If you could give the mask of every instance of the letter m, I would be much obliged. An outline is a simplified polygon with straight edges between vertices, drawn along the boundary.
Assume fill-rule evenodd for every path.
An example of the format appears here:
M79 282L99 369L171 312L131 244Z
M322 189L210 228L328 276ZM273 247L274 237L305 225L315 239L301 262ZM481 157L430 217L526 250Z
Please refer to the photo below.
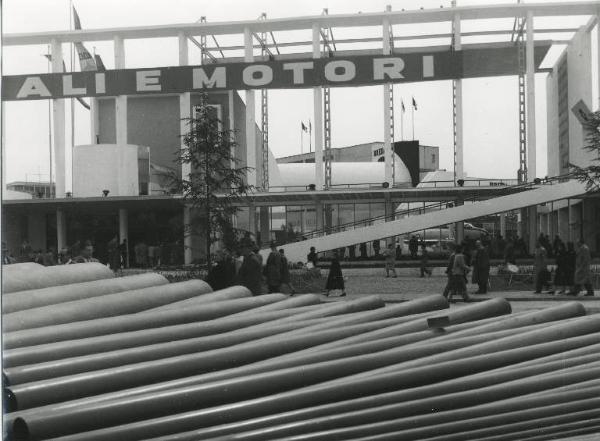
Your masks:
M224 66L220 67L216 67L210 77L207 75L203 68L193 68L193 89L197 89L212 88L216 87L218 88L222 88L226 87L226 71Z

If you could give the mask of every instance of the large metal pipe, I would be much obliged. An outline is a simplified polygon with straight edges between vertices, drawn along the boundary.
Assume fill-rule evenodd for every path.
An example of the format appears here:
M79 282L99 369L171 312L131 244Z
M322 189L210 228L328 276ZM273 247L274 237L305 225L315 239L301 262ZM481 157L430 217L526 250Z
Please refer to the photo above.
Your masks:
M5 348L12 348L38 345L55 342L96 337L104 337L111 338L109 334L115 334L119 339L121 333L137 331L148 332L151 336L153 331L159 328L170 331L170 326L201 325L208 333L212 328L215 332L219 332L223 329L231 330L231 326L242 326L241 323L250 322L255 323L272 320L296 314L308 312L313 308L305 308L300 311L292 309L266 313L264 320L258 313L256 318L252 317L246 317L223 322L223 318L218 324L212 323L199 324L194 322L215 318L207 314L207 309L203 304L183 309L141 313L98 319L84 322L38 328L4 334L3 341ZM318 308L322 316L326 316L328 312L337 313L329 308Z
M33 271L45 268L43 265L33 262L20 262L22 263L4 264L0 267L5 274L12 272L17 272L22 271L26 272Z
M4 369L5 379L9 385L13 385L66 376L86 372L98 371L104 369L189 354L195 354L216 349L225 348L249 341L254 341L277 334L305 327L306 322L291 320L287 323L267 327L263 326L254 326L217 335L174 341L130 348L56 360L40 363L13 367Z
M57 287L56 286L7 294L2 297L2 312L3 314L60 303L94 297L109 294L154 286L164 285L169 283L167 279L159 274L153 273L145 273L135 275L110 279L105 279L79 283L70 284Z
M213 302L217 302L247 297L251 297L252 295L251 291L245 287L240 285L236 285L213 292L207 292L200 296L197 296L183 300L166 304L155 308L148 309L147 311L155 311L171 309L186 308L201 303L205 304Z
M174 302L203 294L212 291L210 285L203 281L196 279L182 282L115 293L92 298L68 302L20 311L4 315L2 324L5 332L91 320L98 318L117 316L140 312L156 306Z
M600 374L600 363L592 363L585 369L574 370L570 369L563 369L550 376L519 379L480 389L468 390L456 393L411 401L377 406L372 408L324 416L296 422L263 428L253 431L240 433L232 436L232 439L248 441L253 440L291 438L296 436L301 438L306 434L308 439L327 439L332 433L356 426L379 423L397 418L401 418L406 420L410 417L414 419L434 413L437 414L476 406L480 407L493 406L496 402L535 393L540 391L553 390L559 387L585 382L595 379L594 375ZM473 437L462 439L481 439L480 434L473 434ZM350 432L344 432L348 439L354 438ZM318 433L322 438L307 434ZM336 433L332 438L338 438Z
M463 330L461 334L453 334L456 335L469 334L473 332L491 332L502 329L506 329L510 327L516 328L531 325L536 323L553 322L583 316L586 314L585 307L579 302L568 302L563 304L538 311L534 311L523 314L506 316L494 321L483 324L479 326L469 327ZM455 326L448 329L457 329Z
M5 350L3 356L3 368L40 363L91 354L97 354L126 348L193 338L204 336L207 328L203 323L191 323L193 324L178 325L148 330L114 334L103 336L71 340ZM203 320L211 320L228 315L232 312L251 309L257 306L280 301L287 296L281 294L265 294L267 295L210 303L206 304L203 308ZM240 328L245 328L244 322L240 320Z
M517 368L512 371L497 374L497 369L485 371L479 374L466 376L418 387L409 388L342 401L299 409L281 413L277 413L252 419L247 419L178 434L176 440L181 441L194 441L200 439L210 439L232 434L256 430L295 422L299 424L310 419L328 416L333 418L337 415L344 413L416 400L483 388L493 385L497 385L518 378L524 378L533 377L540 374L551 373L561 369L599 361L600 354L595 354L576 357L569 357L561 360L543 363L543 358L535 360L541 362L537 365L525 368ZM165 441L169 437L155 439Z
M522 346L534 345L550 341L554 339L568 338L589 333L597 333L600 329L600 316L591 316L581 318L563 323L562 322L541 328L523 332L516 336L511 336L502 338L490 343L490 349L493 347L497 351ZM430 363L438 363L442 361L460 358L468 357L478 353L478 351L486 350L486 344L483 344L442 353L437 355L426 357L404 363L404 368L420 366ZM378 375L388 372L393 368L383 368L369 373L369 375ZM595 337L600 341L600 334Z
M88 281L112 278L114 277L113 272L106 266L96 262L92 262L73 265L62 265L49 267L45 267L31 271L11 271L3 273L2 287L3 293L10 293L20 291L36 289L52 286L59 286Z
M433 383L545 355L588 344L596 339L585 336L521 348L479 355L465 359L453 360L411 369L400 369L385 375L364 378L352 383L352 387L328 382L228 405L201 410L195 410L186 414L175 414L179 406L207 407L215 400L223 401L227 393L234 401L239 387L248 386L241 378L235 385L229 382L173 390L147 396L143 399L135 396L135 413L128 413L123 410L133 405L132 401L123 401L119 406L114 402L106 402L96 406L80 406L75 409L34 413L22 421L32 438L41 437L51 437L88 430L99 427L127 422L133 419L144 420L136 423L125 424L95 433L86 433L86 439L90 441L120 439L146 439L154 436L234 421L346 399ZM262 384L269 384L274 379L267 375ZM154 415L163 415L168 413L173 415L148 420Z
M11 388L10 393L19 409L23 409L53 402L58 402L85 396L183 377L194 373L205 372L231 366L235 366L313 346L319 343L337 339L376 328L382 325L374 322L325 331L311 335L301 334L295 337L271 339L267 341L251 342L197 354L191 354L100 370L93 373L78 374L49 380L18 385ZM362 299L351 302L350 309L355 310L360 304L365 308L372 308L382 300L375 296L368 302Z
M247 365L206 374L197 375L127 390L72 401L43 407L47 408L67 408L111 399L174 388L229 378L288 367L297 366L299 363L297 359L285 355L253 363ZM429 331L417 333L409 333L405 335L397 335L382 339L376 339L363 343L352 345L345 345L336 350L323 350L313 354L308 351L312 358L302 359L302 364L308 364L311 360L320 361L339 358L356 354L370 353L433 337L440 335ZM254 323L246 321L250 317L244 317L245 321L240 318L235 319L241 326L232 326L231 329L237 329ZM92 345L94 339L83 339L82 345L83 347ZM291 354L301 356L306 351L297 351ZM259 314L268 318L276 312ZM78 344L78 340L64 342L70 345ZM161 331L155 330L141 331L145 333ZM324 347L328 345L319 345L314 348ZM27 414L28 410L17 414ZM129 334L141 334L140 331ZM117 341L124 340L116 336ZM50 351L52 345L47 345ZM264 295L257 298L268 296Z
M360 425L339 429L308 434L301 437L303 441L329 439L356 439L360 437L371 437L377 434L387 433L394 439L400 439L408 441L425 439L433 436L448 435L469 429L488 428L486 433L490 434L497 433L492 428L515 424L529 420L575 412L597 409L600 405L600 380L589 381L589 387L584 389L568 390L541 396L534 394L530 396L521 396L481 406L474 406L428 415L421 415L408 418L400 418L369 424ZM245 439L235 436L229 439Z
M283 301L276 304L265 305L265 306L258 308L251 313L258 312L263 312L281 309L292 308L322 303L319 296L312 294L309 295L299 295L292 297L288 297ZM241 315L247 312L241 312L236 315Z
M357 354L372 352L376 352L378 348L384 349L421 340L439 335L428 330L420 333L411 333L410 329L414 322L406 326L396 326L395 322L402 325L404 318L395 318L377 322L382 326L392 325L383 329L394 329L387 333L395 337L384 339L380 338L366 339L357 339L357 341L366 341L361 346L350 345L350 341L356 337L370 334L377 331L366 332L355 336L341 339L336 341L349 343L330 347L327 343L262 361L256 362L237 368L232 368L207 374L196 375L118 392L114 394L105 394L99 397L87 398L89 402L135 395L141 393L155 392L163 390L231 378L237 375L246 375L273 370L275 366L281 368L307 364L309 360L322 361L329 359L342 358L346 353L349 357L353 351ZM420 321L419 328L425 328L424 321ZM83 400L73 400L73 405L77 405ZM80 343L76 340L67 343L72 345ZM116 341L123 341L123 338L116 337ZM160 330L144 331L144 333L160 331ZM304 328L299 331L305 332L308 328ZM269 327L273 326L272 322L267 324Z
M600 430L600 408L582 411L572 412L565 414L553 415L549 417L538 418L528 421L501 426L493 426L493 433L483 438L476 438L476 433L489 433L490 429L485 429L448 435L441 437L428 438L432 441L449 441L461 439L482 439L482 441L511 441L517 439L526 439L530 441L548 440L552 439L567 440L565 439L584 441L596 441ZM587 438L581 435L594 435Z

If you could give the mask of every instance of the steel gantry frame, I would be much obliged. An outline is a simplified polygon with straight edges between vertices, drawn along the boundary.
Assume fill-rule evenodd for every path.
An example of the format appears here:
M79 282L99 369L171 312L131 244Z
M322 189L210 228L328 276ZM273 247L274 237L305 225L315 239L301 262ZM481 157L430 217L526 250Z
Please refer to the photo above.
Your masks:
M516 17L514 21L513 30L511 37L511 42L514 42L518 53L518 102L519 112L518 116L519 120L519 168L517 173L518 183L526 183L528 178L527 155L527 130L526 107L526 83L525 79L526 69L526 60L524 36L524 29L526 25L526 17ZM517 1L521 4L521 0Z
M332 184L332 168L331 133L331 91L329 87L323 87L323 99L324 117L323 115L324 127L324 188L329 189ZM333 32L331 26L324 29L321 27L320 32L323 48L323 52L327 51L328 57L333 57L336 49L335 40L333 36ZM326 7L321 14L328 15L328 9Z
M269 154L269 139L268 116L268 89L261 89L261 137L262 141L261 145L262 161L262 167L261 186L264 192L269 190L269 166L268 162ZM267 32L263 31L260 35L253 33L254 38L258 40L261 48L261 55L263 59L273 60L275 57L267 45ZM261 20L266 20L267 14L263 12L259 18ZM271 32L278 54L279 52L272 33Z
M395 124L394 101L394 83L389 83L389 104L388 102L389 110L389 126L391 145L391 157L392 179L392 186L395 185L395 159L396 155L394 150L395 132ZM392 24L388 22L389 44L389 54L393 54L395 49L394 45L394 41L393 28ZM386 5L386 12L391 12L392 8L391 5Z

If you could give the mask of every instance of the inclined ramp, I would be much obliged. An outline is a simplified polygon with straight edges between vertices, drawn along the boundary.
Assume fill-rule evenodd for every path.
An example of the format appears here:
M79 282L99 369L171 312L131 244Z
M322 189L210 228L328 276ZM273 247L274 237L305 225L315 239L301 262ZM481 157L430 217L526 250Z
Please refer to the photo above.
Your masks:
M285 254L289 262L304 262L311 247L315 247L318 252L332 250L356 244L415 232L475 218L509 211L558 200L580 196L585 193L585 184L575 180L532 186L531 189L512 194L435 211L391 221L317 237L302 241L291 243L277 247L285 250ZM266 249L261 251L265 261L270 251Z

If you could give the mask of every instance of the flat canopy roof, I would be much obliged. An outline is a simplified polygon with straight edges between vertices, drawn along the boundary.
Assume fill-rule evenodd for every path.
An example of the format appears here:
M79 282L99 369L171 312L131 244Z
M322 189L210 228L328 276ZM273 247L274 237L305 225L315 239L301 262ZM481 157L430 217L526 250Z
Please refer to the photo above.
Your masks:
M310 29L316 24L322 28L373 26L381 26L385 17L392 24L434 23L452 21L456 13L464 20L525 17L530 11L535 17L570 16L595 16L600 14L600 3L596 1L581 1L577 2L502 4L479 6L461 6L454 8L445 8L353 14L323 15L286 18L252 20L229 22L202 22L162 25L62 31L3 34L2 45L7 46L19 45L48 44L54 39L60 42L76 42L113 40L115 36L127 39L177 37L181 34L186 36L207 35L242 34L246 28L253 32L267 32Z
M366 203L370 202L379 203L390 201L401 203L451 201L458 199L486 199L498 196L507 192L516 192L524 190L507 187L449 187L445 188L405 188L349 190L302 191L257 193L246 197L241 205L268 206L299 205L313 205L318 202L326 204L343 203ZM82 209L93 206L103 209L125 208L138 209L157 209L170 207L175 208L182 202L181 196L118 196L83 198L32 199L16 200L5 200L2 204L4 209L10 210L15 208L29 210L51 211L59 208L78 207Z

